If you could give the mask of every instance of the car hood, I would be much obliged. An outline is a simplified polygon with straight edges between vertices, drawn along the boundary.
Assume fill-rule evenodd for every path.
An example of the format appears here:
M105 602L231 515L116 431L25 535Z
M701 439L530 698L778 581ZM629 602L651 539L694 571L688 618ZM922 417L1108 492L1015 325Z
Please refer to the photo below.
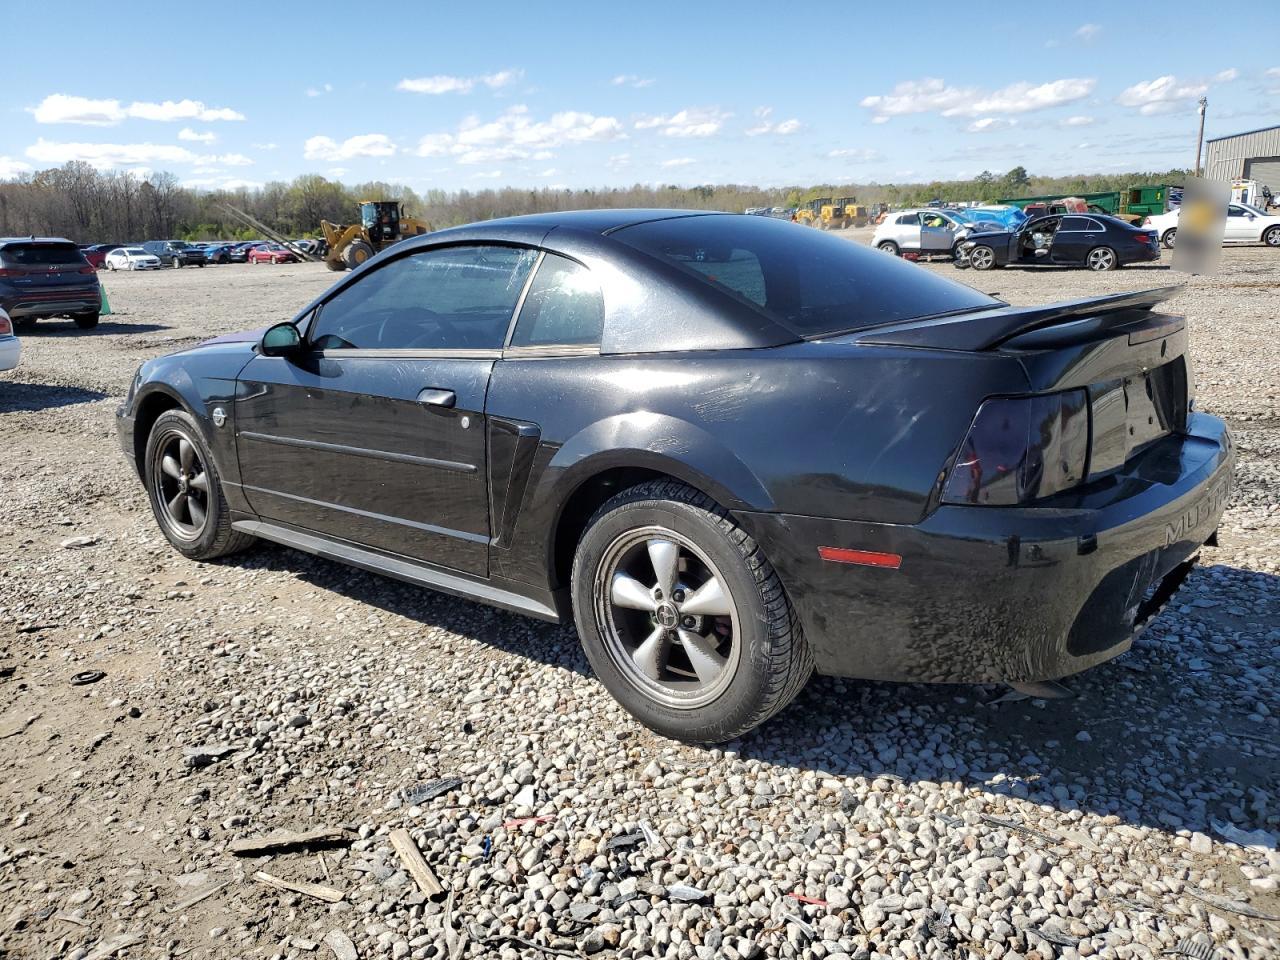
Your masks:
M233 343L255 343L260 341L268 327L263 327L252 330L233 333L211 338L201 342L199 346Z
M1012 230L1004 229L1006 230L988 230L969 232L965 238L966 241L991 240L1006 239L1018 231Z

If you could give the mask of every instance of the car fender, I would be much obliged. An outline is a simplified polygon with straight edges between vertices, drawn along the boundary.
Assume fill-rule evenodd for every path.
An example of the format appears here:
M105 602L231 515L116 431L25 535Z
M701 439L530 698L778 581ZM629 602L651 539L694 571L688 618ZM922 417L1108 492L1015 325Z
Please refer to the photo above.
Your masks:
M640 411L611 416L592 423L569 438L552 457L543 475L557 503L556 516L583 482L607 470L619 468L639 468L665 473L693 486L729 509L768 511L774 508L773 500L755 474L718 439L698 425L669 415Z

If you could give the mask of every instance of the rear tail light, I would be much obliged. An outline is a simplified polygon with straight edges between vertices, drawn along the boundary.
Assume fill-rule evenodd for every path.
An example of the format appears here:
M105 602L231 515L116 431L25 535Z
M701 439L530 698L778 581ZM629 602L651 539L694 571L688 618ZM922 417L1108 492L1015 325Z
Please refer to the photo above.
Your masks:
M78 273L87 275L91 275L96 273L96 269L91 265L87 265L78 269Z
M1073 390L1055 394L991 399L984 401L974 419L944 487L942 499L949 504L1008 505L1032 502L1077 485L1086 477L1089 443L1089 418L1086 390Z
M10 318L6 315L0 313L0 336L10 336L13 332L13 327Z
M0 268L0 278L17 277L25 276L28 272L26 270L14 268Z

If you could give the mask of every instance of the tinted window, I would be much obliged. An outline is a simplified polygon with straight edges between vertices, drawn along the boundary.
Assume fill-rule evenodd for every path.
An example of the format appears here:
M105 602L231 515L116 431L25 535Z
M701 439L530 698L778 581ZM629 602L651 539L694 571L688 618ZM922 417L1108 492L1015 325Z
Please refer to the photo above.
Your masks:
M401 257L363 276L322 305L311 339L313 344L323 349L499 349L503 345L512 313L536 257L535 251L511 247L464 246L425 251Z
M656 221L624 228L611 234L616 239L674 265L766 315L801 337L816 337L877 324L997 305L999 301L903 260L887 257L874 249L813 230L803 230L790 223L740 215L706 215Z
M1246 216L1247 211L1242 207L1230 205L1228 209L1228 216L1235 217L1242 217Z
M11 263L29 265L66 265L85 262L82 253L76 245L69 243L11 243L0 247L0 257Z
M604 314L603 300L599 286L586 268L565 258L548 254L539 267L521 309L512 340L512 346L596 345L600 343Z
M1091 221L1086 218L1077 216L1068 216L1063 218L1060 231L1085 231L1089 229Z
M920 218L918 214L906 214L898 217L897 222L898 225L920 225Z

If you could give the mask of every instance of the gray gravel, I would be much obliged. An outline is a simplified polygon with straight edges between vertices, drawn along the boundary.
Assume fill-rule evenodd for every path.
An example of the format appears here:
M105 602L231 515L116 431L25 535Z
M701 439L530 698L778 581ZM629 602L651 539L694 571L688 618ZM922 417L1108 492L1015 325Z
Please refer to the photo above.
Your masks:
M1172 308L1190 316L1201 406L1230 418L1240 452L1239 485L1220 537L1184 590L1123 658L1070 681L1076 700L992 702L1001 690L816 679L792 708L758 732L718 750L665 742L633 723L590 676L575 634L270 546L204 566L168 549L114 440L113 411L138 361L215 335L283 319L333 279L321 266L233 266L106 278L116 315L88 336L67 322L42 325L24 340L24 365L0 380L0 792L0 956L82 958L113 937L138 935L119 957L662 957L1145 958L1210 946L1223 958L1280 956L1277 662L1280 658L1280 328L1275 251L1228 249L1222 276L1192 280ZM940 263L926 266L1021 304L1158 285L1178 279L1166 270L961 273ZM237 858L226 849L235 839L342 826L349 837L325 848ZM427 898L391 847L390 831L407 827L448 896ZM340 890L335 904L253 881L258 871ZM93 669L105 678L73 687L71 675Z

